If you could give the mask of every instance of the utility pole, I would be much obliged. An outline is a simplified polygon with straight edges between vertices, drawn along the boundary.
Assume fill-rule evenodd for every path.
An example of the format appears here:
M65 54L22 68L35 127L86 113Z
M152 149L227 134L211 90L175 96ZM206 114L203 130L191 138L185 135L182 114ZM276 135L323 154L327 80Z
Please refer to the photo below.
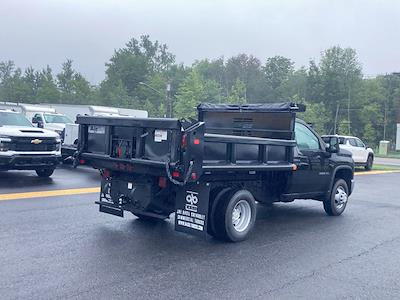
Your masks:
M168 118L172 118L173 116L173 111L172 102L170 98L169 97L169 93L171 89L171 87L170 83L167 83L166 88L166 102L167 108L166 106L167 112L167 116Z
M383 136L383 140L386 141L386 134L387 118L387 102L385 102L384 115L384 125Z
M347 106L348 114L348 135L352 134L351 133L350 117L350 100L351 102L350 97L350 86L349 84L348 93L348 108Z
M165 100L165 106L166 114L163 116L171 118L173 115L172 102L171 102L169 97L169 93L171 89L171 85L169 83L166 85ZM145 86L162 96L163 96L163 94L162 92L147 84L143 82L139 82L140 85L144 85Z
M337 103L335 118L334 127L334 133L336 136L337 132L337 125L338 115L340 104L340 102Z

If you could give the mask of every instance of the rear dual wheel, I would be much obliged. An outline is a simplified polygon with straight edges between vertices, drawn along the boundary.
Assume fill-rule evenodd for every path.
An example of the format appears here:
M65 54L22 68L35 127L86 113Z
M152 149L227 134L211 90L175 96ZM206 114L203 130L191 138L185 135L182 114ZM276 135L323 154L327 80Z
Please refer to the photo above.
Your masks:
M219 194L213 199L215 201L211 207L211 211L209 215L210 220L209 225L210 226L209 233L220 239L235 242L243 241L247 238L254 226L256 217L256 206L255 199L249 191L245 190L221 190Z

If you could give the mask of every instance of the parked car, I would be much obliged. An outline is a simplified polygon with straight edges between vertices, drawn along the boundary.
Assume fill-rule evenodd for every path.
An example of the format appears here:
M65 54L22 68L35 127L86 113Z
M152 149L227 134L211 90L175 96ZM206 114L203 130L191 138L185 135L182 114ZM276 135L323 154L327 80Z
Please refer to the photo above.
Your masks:
M339 139L340 148L350 151L352 153L352 157L356 166L363 166L367 170L371 170L373 165L374 155L373 150L369 147L364 144L359 138L352 136L348 136L336 135ZM333 135L327 135L323 136L324 141L328 139Z
M35 170L39 177L50 177L53 173L61 157L61 140L56 132L40 128L35 128L23 114L9 110L0 110L0 170Z

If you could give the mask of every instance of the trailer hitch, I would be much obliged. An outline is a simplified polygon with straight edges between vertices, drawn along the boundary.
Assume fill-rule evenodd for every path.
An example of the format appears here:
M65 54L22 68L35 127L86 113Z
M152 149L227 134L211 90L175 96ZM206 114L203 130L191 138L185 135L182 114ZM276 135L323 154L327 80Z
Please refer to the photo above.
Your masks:
M187 171L184 177L184 179L183 181L179 181L173 178L170 169L170 161L167 161L165 165L166 169L167 176L170 181L174 184L180 186L185 186L190 177L191 176L194 163L193 159L189 162L189 166Z

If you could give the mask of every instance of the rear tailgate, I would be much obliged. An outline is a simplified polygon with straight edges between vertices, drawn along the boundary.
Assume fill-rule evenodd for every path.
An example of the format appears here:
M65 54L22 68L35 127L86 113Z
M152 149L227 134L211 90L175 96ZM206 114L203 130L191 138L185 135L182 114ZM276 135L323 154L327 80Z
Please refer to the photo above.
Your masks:
M162 175L165 171L165 166L167 162L173 165L178 163L180 159L179 151L182 138L182 127L180 121L176 119L146 118L145 119L133 118L98 117L88 116L77 116L77 123L80 124L79 137L79 157L91 165L97 168L156 175Z

